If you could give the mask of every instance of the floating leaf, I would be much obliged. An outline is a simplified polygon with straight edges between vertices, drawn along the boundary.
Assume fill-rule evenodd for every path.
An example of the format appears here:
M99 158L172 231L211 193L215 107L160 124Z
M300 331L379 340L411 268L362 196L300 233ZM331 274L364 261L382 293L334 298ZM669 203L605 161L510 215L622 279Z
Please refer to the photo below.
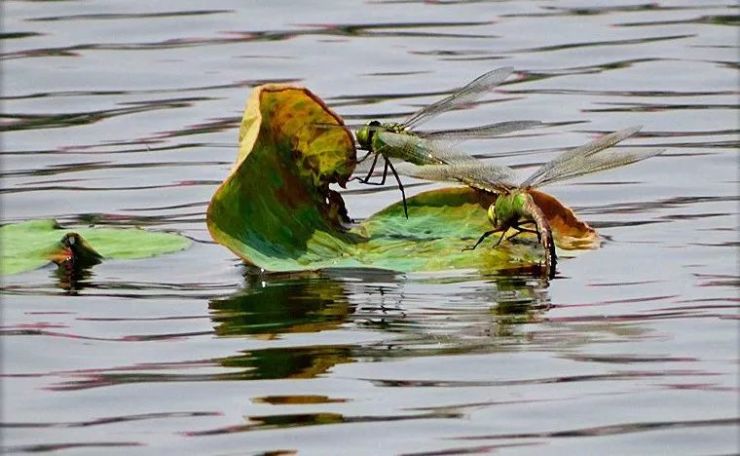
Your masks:
M569 250L578 249L590 249L598 247L600 240L596 231L583 221L579 220L573 211L554 197L537 190L529 190L529 193L535 202L544 214L553 232L553 237L557 246L563 249Z
M359 224L347 227L348 217L340 194L329 189L331 183L346 184L356 164L356 154L351 133L343 126L342 120L307 89L293 86L271 84L255 88L247 104L239 135L239 152L232 170L213 196L208 209L207 222L212 237L248 263L269 271L293 271L343 267L372 267L406 272L471 268L487 272L536 264L542 260L542 253L535 242L523 235L520 242L505 242L493 250L487 242L473 251L463 249L472 245L483 232L492 229L485 213L496 196L468 188L451 188L427 192L408 199L409 219L405 218L401 204L397 203L381 211ZM596 233L554 198L539 192L532 192L552 225L556 242L563 248L591 248L597 240Z
M2 257L0 273L4 275L18 273L38 268L50 262L63 263L70 261L74 258L82 266L92 265L103 259L139 259L182 250L190 245L190 240L180 235L158 232L152 232L134 228L104 228L82 227L71 229L61 228L54 219L42 219L7 225L0 227L0 245L2 245Z

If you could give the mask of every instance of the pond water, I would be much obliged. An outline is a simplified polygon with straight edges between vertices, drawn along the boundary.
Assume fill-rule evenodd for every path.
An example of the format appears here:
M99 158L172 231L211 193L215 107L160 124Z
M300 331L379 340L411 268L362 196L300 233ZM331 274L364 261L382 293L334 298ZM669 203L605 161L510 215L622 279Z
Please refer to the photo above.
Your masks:
M7 453L48 452L63 454L409 454L731 454L740 451L738 396L738 9L734 1L375 1L271 2L241 1L198 2L12 1L3 2L2 60L2 213L5 223L51 216L62 222L180 231L196 241L189 250L149 260L104 262L72 285L60 280L51 267L2 279L2 446ZM460 127L505 120L536 119L556 125L496 140L470 142L467 150L526 170L598 134L642 123L644 130L631 144L667 148L663 155L635 165L548 188L602 233L603 247L560 262L555 280L513 275L483 276L465 270L423 274L347 270L298 275L250 275L229 251L211 241L203 219L208 201L234 160L239 120L251 86L284 80L308 86L354 125L374 118L399 119L493 68L512 65L519 74L480 104L436 118L428 127ZM391 181L383 188L350 185L344 196L353 217L360 219L400 199ZM413 194L436 186L418 182L406 190Z

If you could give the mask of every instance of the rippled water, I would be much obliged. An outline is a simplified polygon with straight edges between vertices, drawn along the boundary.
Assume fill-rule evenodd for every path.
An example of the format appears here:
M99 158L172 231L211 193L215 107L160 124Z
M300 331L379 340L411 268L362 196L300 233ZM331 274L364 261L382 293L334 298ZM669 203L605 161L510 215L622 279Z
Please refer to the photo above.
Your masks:
M194 2L92 1L9 1L3 3L2 64L3 219L8 222L40 217L102 225L133 225L180 231L198 241L187 251L151 260L103 263L73 284L59 279L52 267L4 279L2 304L2 445L6 451L105 454L273 454L295 450L302 454L730 454L740 451L738 396L738 8L730 1L601 2L501 1L325 1L316 6L294 2ZM596 134L642 123L646 128L632 144L666 147L666 154L637 165L550 188L604 235L604 248L561 261L556 279L547 284L535 277L476 275L465 271L402 275L378 271L335 271L310 275L250 276L226 249L212 243L203 222L207 201L235 158L238 121L251 86L270 80L306 84L352 123L406 115L488 70L504 64L516 67L519 75L482 104L438 118L429 127L467 126L514 119L539 119L556 125L507 138L469 144L470 151L528 170L565 147L583 143ZM354 218L362 218L400 198L391 184L382 189L352 186L344 194ZM432 188L425 184L408 186L411 193Z

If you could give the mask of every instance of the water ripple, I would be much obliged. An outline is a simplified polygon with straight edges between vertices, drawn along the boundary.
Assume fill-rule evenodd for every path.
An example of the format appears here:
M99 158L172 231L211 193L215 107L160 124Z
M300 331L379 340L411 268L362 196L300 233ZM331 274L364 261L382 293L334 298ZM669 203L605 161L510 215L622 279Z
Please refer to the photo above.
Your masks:
M737 7L731 2L566 3L546 1L422 0L369 1L319 7L261 2L204 9L137 3L116 5L90 0L82 11L69 1L3 3L2 169L3 222L52 217L67 225L138 226L181 232L195 241L186 252L138 261L110 261L70 276L51 266L2 279L2 402L8 420L2 424L4 452L87 452L243 454L335 453L338 441L359 452L423 456L517 451L537 454L554 448L571 453L660 453L671 447L698 454L737 454L737 332L740 278L737 272L737 96ZM462 146L477 157L527 170L590 138L633 124L646 125L630 145L668 149L653 161L554 190L604 236L603 249L564 256L555 280L542 281L526 268L491 276L467 270L405 275L384 271L350 270L271 275L245 265L209 238L204 216L209 197L226 174L236 152L241 112L251 87L272 81L309 86L354 126L372 119L399 119L448 94L475 76L498 66L514 66L518 72L483 100L423 125L429 129L466 127L498 120L538 119L548 127ZM399 199L394 186L372 189L353 186L342 197L364 218ZM433 184L409 183L409 191L421 191Z
M582 436L585 437L626 434L630 433L652 431L664 429L687 429L711 426L732 426L740 424L740 418L730 417L732 418L721 418L700 420L641 422L619 424L586 428L547 432L539 432L508 434L494 434L477 436L461 437L456 439L463 440L517 439L565 438Z

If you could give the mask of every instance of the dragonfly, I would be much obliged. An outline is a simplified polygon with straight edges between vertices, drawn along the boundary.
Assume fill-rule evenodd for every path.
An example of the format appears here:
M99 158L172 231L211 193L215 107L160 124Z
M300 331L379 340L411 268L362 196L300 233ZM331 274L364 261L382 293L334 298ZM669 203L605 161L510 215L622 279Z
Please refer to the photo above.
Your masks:
M637 133L642 126L636 126L605 135L584 145L567 150L552 160L544 164L522 182L518 181L514 170L506 166L493 164L474 159L464 159L446 164L421 165L401 164L398 171L403 175L428 180L463 183L473 188L498 195L495 202L489 206L486 215L493 228L482 234L475 244L464 250L473 250L492 234L501 233L493 247L500 245L509 229L516 231L506 239L512 239L522 233L534 233L545 252L544 261L547 275L553 278L557 261L552 231L543 213L530 194L530 190L569 179L631 164L662 153L664 149L630 150L609 148ZM434 148L434 144L417 138L413 143L416 149Z
M408 219L408 210L403 185L390 158L396 158L418 165L441 164L447 163L446 159L439 154L433 154L428 151L425 155L413 154L413 148L398 147L399 139L396 135L408 135L442 143L454 144L464 140L480 138L487 138L543 125L540 121L506 121L468 128L441 130L430 132L416 131L417 127L445 112L468 105L477 100L486 93L506 80L514 71L514 67L503 67L485 73L450 95L421 109L400 123L382 123L376 120L371 121L354 132L360 148L367 151L366 155L357 162L364 162L372 153L374 157L366 176L357 180L363 183L373 185L384 185L390 169L402 194L405 215ZM381 156L385 162L380 182L369 182L372 175ZM437 146L435 150L440 151L443 146Z

